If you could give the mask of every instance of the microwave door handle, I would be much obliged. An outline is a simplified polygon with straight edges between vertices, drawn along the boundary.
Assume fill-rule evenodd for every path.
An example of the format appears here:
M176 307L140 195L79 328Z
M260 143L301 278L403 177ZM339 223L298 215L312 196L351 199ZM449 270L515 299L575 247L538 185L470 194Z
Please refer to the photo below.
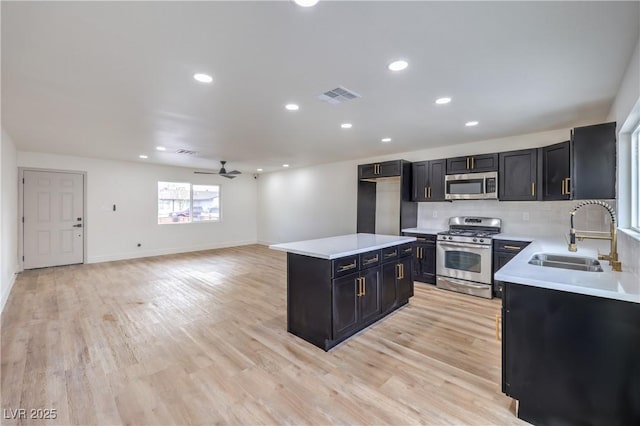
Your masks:
M462 247L478 249L489 249L492 247L489 245L478 245L462 243L452 243L440 241L437 242L442 246L453 247Z

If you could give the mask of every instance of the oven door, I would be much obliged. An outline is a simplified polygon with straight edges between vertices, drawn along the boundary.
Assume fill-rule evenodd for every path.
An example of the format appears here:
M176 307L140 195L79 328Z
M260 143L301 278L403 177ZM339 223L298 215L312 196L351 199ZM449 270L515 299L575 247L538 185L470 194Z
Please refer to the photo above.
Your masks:
M436 271L437 275L477 282L488 284L492 284L491 257L491 245L479 245L464 243L437 241Z

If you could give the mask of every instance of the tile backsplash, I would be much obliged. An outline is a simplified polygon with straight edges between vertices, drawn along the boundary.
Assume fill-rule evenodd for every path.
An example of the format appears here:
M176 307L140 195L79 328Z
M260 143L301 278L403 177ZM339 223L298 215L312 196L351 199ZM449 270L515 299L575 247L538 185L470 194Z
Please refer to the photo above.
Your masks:
M494 217L502 219L502 232L518 235L543 236L556 236L569 233L570 225L570 212L579 201L517 202L502 202L494 200L457 200L452 202L419 203L418 210L418 227L447 229L449 216L471 216ZM597 206L586 206L579 209L575 217L574 226L579 230L608 231L610 226L610 218L608 213L604 208ZM603 200L616 209L616 200Z
M622 263L623 270L632 272L640 276L640 240L637 236L635 237L624 231L618 231L618 245L619 259Z

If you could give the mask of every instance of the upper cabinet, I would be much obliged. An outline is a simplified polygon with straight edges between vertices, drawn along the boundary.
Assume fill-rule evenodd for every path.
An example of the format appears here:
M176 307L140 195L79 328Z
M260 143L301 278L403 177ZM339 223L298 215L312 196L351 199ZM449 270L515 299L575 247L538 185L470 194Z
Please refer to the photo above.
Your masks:
M570 151L570 141L563 142L542 148L543 175L542 182L542 196L543 200L566 200L570 199L571 191L570 166L571 162Z
M412 186L412 200L417 202L434 201L445 201L445 192L444 183L446 160L432 160L413 163L412 168L413 179Z
M541 199L539 195L538 171L539 163L538 159L539 149L526 149L524 150L512 151L499 154L499 192L498 196L501 201L533 201Z
M571 151L573 164L571 182L573 199L615 199L616 161L616 122L576 128L572 131L571 144Z
M366 164L358 166L359 179L365 179L387 177L400 176L401 174L402 165L401 160L393 160L395 161L390 161L375 163Z
M497 171L499 166L498 163L498 153L492 154L484 154L480 155L450 158L446 160L446 174L476 173L484 172Z

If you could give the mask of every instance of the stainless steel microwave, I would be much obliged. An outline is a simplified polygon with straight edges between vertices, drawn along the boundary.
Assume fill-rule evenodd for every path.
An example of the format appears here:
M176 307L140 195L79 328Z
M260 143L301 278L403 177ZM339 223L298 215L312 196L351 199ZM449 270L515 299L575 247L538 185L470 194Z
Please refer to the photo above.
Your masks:
M498 172L492 172L445 175L445 199L449 200L464 199L498 199Z

